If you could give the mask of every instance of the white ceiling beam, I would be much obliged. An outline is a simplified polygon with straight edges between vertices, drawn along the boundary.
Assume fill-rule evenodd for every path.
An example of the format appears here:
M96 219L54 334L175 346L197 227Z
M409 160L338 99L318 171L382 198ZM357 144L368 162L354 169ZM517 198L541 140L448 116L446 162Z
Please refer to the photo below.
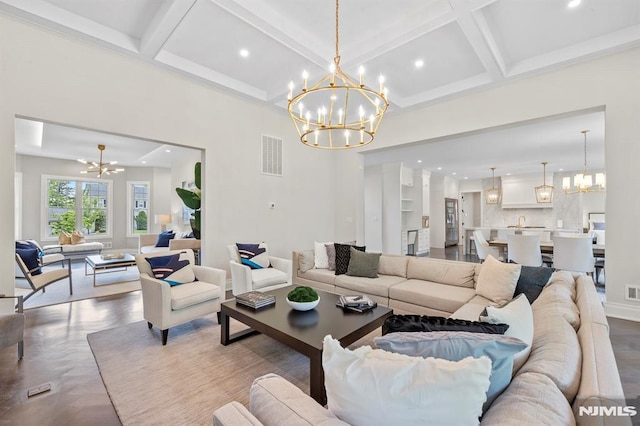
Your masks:
M155 57L174 31L196 2L198 0L175 0L165 2L156 14L142 36L140 42L140 54L151 58Z
M449 0L457 19L457 21L479 59L491 77L493 81L499 81L503 79L505 75L504 62L498 51L492 36L485 21L480 19L480 25L473 14L475 13L480 17L479 5L473 3L469 4L464 0ZM484 5L492 3L488 2Z
M131 52L138 52L138 44L137 40L125 34L65 10L41 0L33 0L29 1L19 0L1 0L0 4L0 8L30 21L35 22L46 27L54 29L66 34L70 34L77 37L94 42L96 41L113 45Z
M423 105L429 103L429 102L440 101L450 96L460 94L470 90L478 88L491 83L493 79L486 73L484 73L479 75L445 85L436 87L436 88L407 97L396 99L396 103L402 108L408 108L417 105Z

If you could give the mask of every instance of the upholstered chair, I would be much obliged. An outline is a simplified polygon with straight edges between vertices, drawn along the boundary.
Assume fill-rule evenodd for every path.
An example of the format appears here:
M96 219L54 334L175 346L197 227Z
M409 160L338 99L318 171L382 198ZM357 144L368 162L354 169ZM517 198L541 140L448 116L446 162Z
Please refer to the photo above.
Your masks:
M0 293L0 299L17 299L17 309L15 313L0 313L0 350L16 344L18 345L18 358L19 360L23 358L24 350L24 342L25 316L23 313L23 296L6 296Z
M564 237L558 236L554 237L554 258L553 268L574 272L583 272L593 275L595 265L595 261L593 253L593 242L592 237L588 234L575 234L578 236L568 237Z
M243 264L236 245L228 245L228 249L230 257L230 266L232 281L232 291L234 296L251 291L259 291L264 292L287 286L292 284L292 260L269 256L270 267L258 269L252 269L248 266Z
M537 267L542 266L542 258L540 246L540 237L537 235L508 235L507 243L508 261L527 266Z
M218 313L218 321L220 321L220 305L225 299L226 271L210 267L196 265L193 250L176 250L136 255L136 263L140 273L143 301L143 313L150 329L154 326L158 327L162 332L162 344L166 346L169 328L214 313ZM179 284L167 278L166 280L156 278L151 265L147 259L156 257L176 255L180 255L180 261L187 260L189 263L188 267L193 271L193 280Z
M477 254L481 261L484 261L489 254L496 259L501 260L500 251L497 247L493 247L489 245L485 238L483 233L479 230L475 230L473 233L475 246Z

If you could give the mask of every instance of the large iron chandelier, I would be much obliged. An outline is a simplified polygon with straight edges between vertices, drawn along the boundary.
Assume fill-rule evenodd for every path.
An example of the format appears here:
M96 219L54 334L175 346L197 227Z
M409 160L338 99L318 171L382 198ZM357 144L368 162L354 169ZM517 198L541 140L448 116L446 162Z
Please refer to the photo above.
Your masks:
M98 148L100 151L100 158L99 163L95 162L90 162L83 159L76 160L88 166L86 170L82 170L80 173L84 174L93 173L97 173L96 177L100 178L104 174L110 175L109 174L121 172L125 170L124 168L111 168L108 166L115 165L118 161L112 161L108 163L103 162L103 152L106 148L104 144L99 144Z
M587 133L591 130L584 130L580 132L584 134L584 166L583 173L579 173L575 175L573 180L574 184L574 189L571 189L571 181L570 177L563 177L563 189L566 194L572 194L592 192L600 192L605 191L606 185L606 177L604 173L596 173L595 178L595 186L594 184L592 175L587 174Z
M371 142L389 105L388 100L388 90L384 86L384 76L379 76L379 92L364 85L364 68L360 65L358 83L342 71L340 67L339 42L339 0L336 0L336 10L335 57L329 68L329 73L311 87L307 85L308 74L305 70L302 75L303 80L301 93L293 94L294 84L292 80L289 84L288 103L288 111L304 144L311 147L327 149L342 149L363 146Z

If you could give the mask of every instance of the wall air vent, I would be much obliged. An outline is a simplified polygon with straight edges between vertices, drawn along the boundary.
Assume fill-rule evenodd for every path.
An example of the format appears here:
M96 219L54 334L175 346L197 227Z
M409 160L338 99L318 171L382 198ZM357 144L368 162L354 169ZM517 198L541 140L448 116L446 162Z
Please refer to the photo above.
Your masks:
M628 300L633 300L640 301L640 286L636 285L625 285L625 299Z
M266 135L262 135L262 174L277 176L283 176L283 163L282 159L283 155L282 151L283 143L282 139Z

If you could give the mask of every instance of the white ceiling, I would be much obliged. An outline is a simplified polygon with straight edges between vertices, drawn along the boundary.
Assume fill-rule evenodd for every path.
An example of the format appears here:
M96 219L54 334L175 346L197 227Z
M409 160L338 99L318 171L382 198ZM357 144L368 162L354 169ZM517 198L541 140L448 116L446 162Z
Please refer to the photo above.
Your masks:
M360 65L365 67L367 84L375 86L377 75L384 74L393 113L436 102L471 91L640 45L640 0L584 0L575 8L567 7L569 0L344 0L340 6L340 49L342 69L353 76ZM300 84L302 70L308 70L311 83L324 74L335 53L334 26L335 2L324 0L0 0L1 11L174 71L274 106L285 107L288 81ZM413 64L420 58L425 65L418 70ZM239 55L241 48L250 51L246 59ZM571 132L578 134L580 129L572 128Z

